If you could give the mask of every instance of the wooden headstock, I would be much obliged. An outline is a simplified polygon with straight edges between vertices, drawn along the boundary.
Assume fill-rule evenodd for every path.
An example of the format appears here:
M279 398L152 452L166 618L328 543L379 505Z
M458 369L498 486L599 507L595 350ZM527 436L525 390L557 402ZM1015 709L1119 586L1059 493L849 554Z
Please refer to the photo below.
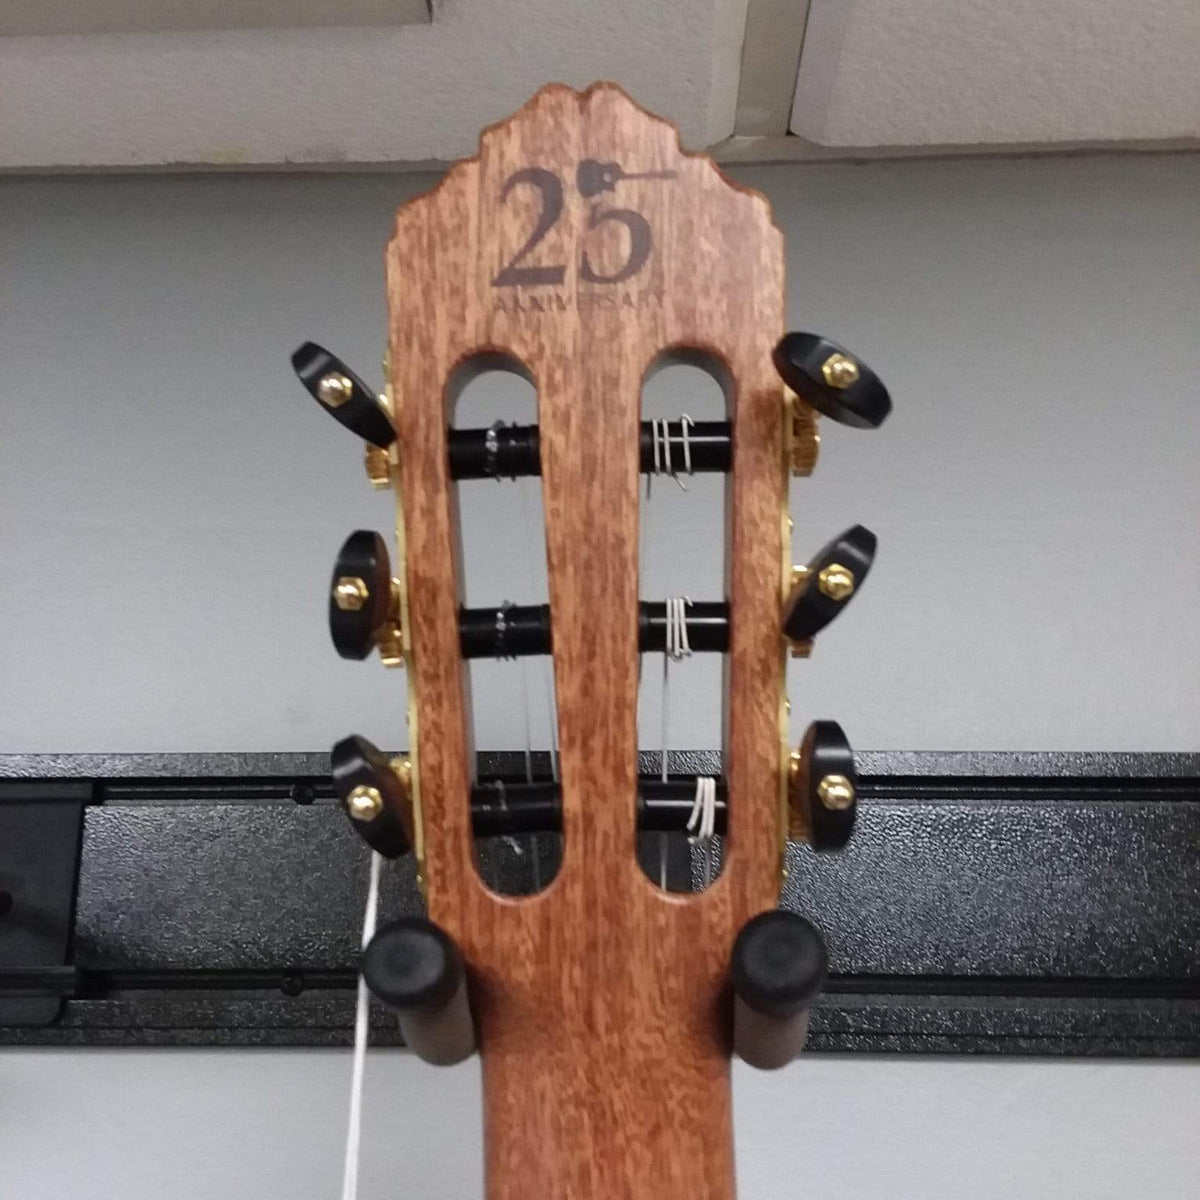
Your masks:
M345 751L343 798L370 838L371 822L408 805L409 823L385 819L388 847L415 842L431 920L460 950L484 1069L488 1198L732 1198L734 1190L729 1071L733 1026L729 962L740 931L777 902L787 830L844 842L852 819L853 769L848 746L826 736L793 764L786 744L784 613L804 645L854 589L874 553L852 530L807 569L791 568L787 491L790 466L805 473L816 459L814 403L836 418L877 425L887 394L864 366L821 339L784 342L784 250L765 198L726 179L707 157L681 151L675 128L638 108L619 88L601 83L581 92L550 85L511 119L483 132L477 156L454 167L434 190L400 208L386 254L389 339L388 411L395 438L378 437L358 380L328 357L305 381L324 404L375 444L397 489L399 557L391 607L373 604L390 575L369 539L348 545L330 588L335 630L356 657L400 632L409 679L411 752L399 789L369 785L381 769L359 745ZM718 460L729 469L723 648L727 647L723 788L726 835L721 876L699 894L666 893L638 866L637 677L647 618L638 612L638 483L647 443L640 407L644 378L670 356L702 357L724 380L729 416ZM562 863L554 882L534 896L499 896L482 882L475 861L455 477L505 472L541 472L550 601L539 648L552 650L560 743ZM473 371L499 363L527 376L537 388L537 441L471 448L450 431L456 395ZM839 769L811 772L821 753Z
M472 996L483 1056L490 1197L730 1196L732 1188L727 1021L721 1019L732 942L747 919L777 902L781 866L780 717L783 665L780 625L784 451L783 389L770 355L783 330L783 245L764 198L726 182L708 158L682 154L674 128L638 109L618 88L602 85L583 92L547 87L512 119L483 133L478 157L455 167L434 191L400 210L386 256L392 389L405 527L411 672L418 714L416 762L429 916L457 940L472 972ZM728 730L725 765L730 819L724 870L712 889L690 897L665 894L644 877L634 853L637 774L638 451L642 378L672 350L703 351L724 365L734 386ZM459 651L456 528L446 442L454 387L475 355L510 355L536 382L562 780L563 861L547 891L521 900L489 893L475 870L470 819L466 705Z

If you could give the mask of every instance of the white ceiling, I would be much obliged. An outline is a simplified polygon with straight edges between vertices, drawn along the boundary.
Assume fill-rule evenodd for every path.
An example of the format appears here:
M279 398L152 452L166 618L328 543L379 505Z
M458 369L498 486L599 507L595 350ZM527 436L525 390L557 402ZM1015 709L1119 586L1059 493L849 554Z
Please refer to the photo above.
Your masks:
M847 146L1172 139L1200 133L1200 2L1193 0L813 0L791 123L792 131L821 144Z
M89 34L114 32L291 27L377 26L404 23L428 23L431 18L429 0L275 0L5 0L0 9L0 36L18 35Z
M104 9L169 31L0 36L0 168L29 170L255 166L423 165L472 153L480 128L514 111L543 83L557 79L580 87L598 78L617 80L643 105L678 122L686 145L714 147L728 158L804 157L1053 143L1193 144L1200 127L1200 2L1193 0L807 0L434 0L431 23L349 28L180 29L180 0L104 0ZM78 28L81 0L17 0L47 28ZM306 24L325 22L349 0L303 0ZM254 0L264 22L292 22L284 0ZM411 18L412 0L352 0L356 12L394 3L396 20ZM204 0L200 8L217 13L231 0Z

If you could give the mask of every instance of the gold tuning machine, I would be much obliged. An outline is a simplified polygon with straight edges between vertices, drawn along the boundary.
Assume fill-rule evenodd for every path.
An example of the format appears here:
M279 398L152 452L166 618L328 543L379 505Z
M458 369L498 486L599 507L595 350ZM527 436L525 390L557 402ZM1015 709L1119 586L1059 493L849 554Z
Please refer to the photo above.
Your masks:
M366 442L365 466L368 479L375 488L387 488L391 482L390 448L396 440L387 398L374 392L339 359L316 343L306 342L292 355L292 365L300 381L322 408Z
M857 428L876 428L885 421L893 407L890 396L879 378L862 360L835 343L821 336L797 331L786 334L776 346L773 355L775 365L785 384L807 404L838 423Z
M391 759L365 738L352 736L337 743L331 753L331 772L334 789L353 827L374 850L388 858L395 858L407 853L413 847L415 839L412 768L408 758Z
M791 839L808 842L818 851L838 850L846 845L854 828L857 797L857 783L852 750L842 729L836 722L821 720L810 725L800 746L788 759L786 785L788 816L788 834Z
M385 667L403 666L404 654L399 581L392 576L387 551L382 537L372 531L357 531L346 540L338 554L330 585L329 622L332 641L337 652L342 658L363 660L377 647Z
M790 592L784 602L783 633L791 644L795 655L805 657L810 653L813 638L842 612L845 606L861 587L872 565L876 548L876 535L862 526L853 526L830 542L807 564L792 567Z

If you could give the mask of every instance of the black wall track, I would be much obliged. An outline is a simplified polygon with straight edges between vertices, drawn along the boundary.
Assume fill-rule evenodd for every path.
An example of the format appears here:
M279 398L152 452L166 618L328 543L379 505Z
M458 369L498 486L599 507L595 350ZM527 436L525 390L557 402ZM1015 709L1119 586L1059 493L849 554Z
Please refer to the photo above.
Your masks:
M859 825L847 851L824 856L791 845L782 904L811 916L827 936L833 973L812 1017L812 1051L1193 1056L1200 1054L1200 755L951 753L859 753ZM326 754L215 754L211 755L0 755L0 1045L343 1045L350 1041L357 950L368 856L331 797ZM383 916L421 911L410 859L384 869ZM530 844L494 839L480 846L517 890L533 873ZM521 755L480 755L480 774L520 777ZM673 771L718 774L717 754L677 754ZM394 1021L381 1008L373 1014L375 1043L399 1044ZM684 884L689 867L685 842L677 838L669 869ZM542 856L554 853L553 838L538 838Z

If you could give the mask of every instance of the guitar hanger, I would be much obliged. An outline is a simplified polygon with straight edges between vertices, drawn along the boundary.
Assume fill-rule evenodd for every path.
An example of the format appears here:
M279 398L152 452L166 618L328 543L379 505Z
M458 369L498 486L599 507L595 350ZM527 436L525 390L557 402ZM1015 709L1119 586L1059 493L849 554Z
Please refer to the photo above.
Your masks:
M783 243L763 196L728 181L707 157L682 152L674 128L637 107L619 88L601 83L582 92L547 86L512 118L483 132L477 156L456 165L435 189L400 208L385 257L389 329L385 392L377 393L329 351L308 341L292 357L300 381L321 407L364 442L369 480L396 493L396 562L378 533L355 531L338 551L329 587L329 629L338 654L407 670L410 751L391 759L360 736L342 739L332 750L333 784L353 830L385 858L414 854L429 913L380 928L363 954L363 975L376 997L396 1010L407 1044L431 1063L482 1055L487 1199L733 1200L729 1054L775 1068L797 1054L828 966L824 942L811 921L776 908L788 836L824 851L844 847L853 830L856 796L853 754L840 725L816 720L795 749L787 741L786 655L805 656L862 587L875 559L875 535L854 525L797 568L791 565L788 479L815 469L818 416L857 428L877 428L891 411L887 390L860 357L818 335L784 332ZM723 596L638 598L638 487L641 474L727 474L727 575ZM544 504L549 603L464 607L454 488L538 476ZM723 766L720 778L638 774L638 656L680 649L725 655ZM559 746L555 779L473 779L464 661L548 655L553 664ZM563 837L559 874L532 896L498 896L478 874L476 839L548 831ZM638 833L697 831L722 838L722 871L702 892L670 893L644 875L634 851ZM675 357L703 363L724 384L726 421L642 420L642 383L658 365ZM496 365L529 378L537 392L537 423L452 429L453 404L469 377Z

